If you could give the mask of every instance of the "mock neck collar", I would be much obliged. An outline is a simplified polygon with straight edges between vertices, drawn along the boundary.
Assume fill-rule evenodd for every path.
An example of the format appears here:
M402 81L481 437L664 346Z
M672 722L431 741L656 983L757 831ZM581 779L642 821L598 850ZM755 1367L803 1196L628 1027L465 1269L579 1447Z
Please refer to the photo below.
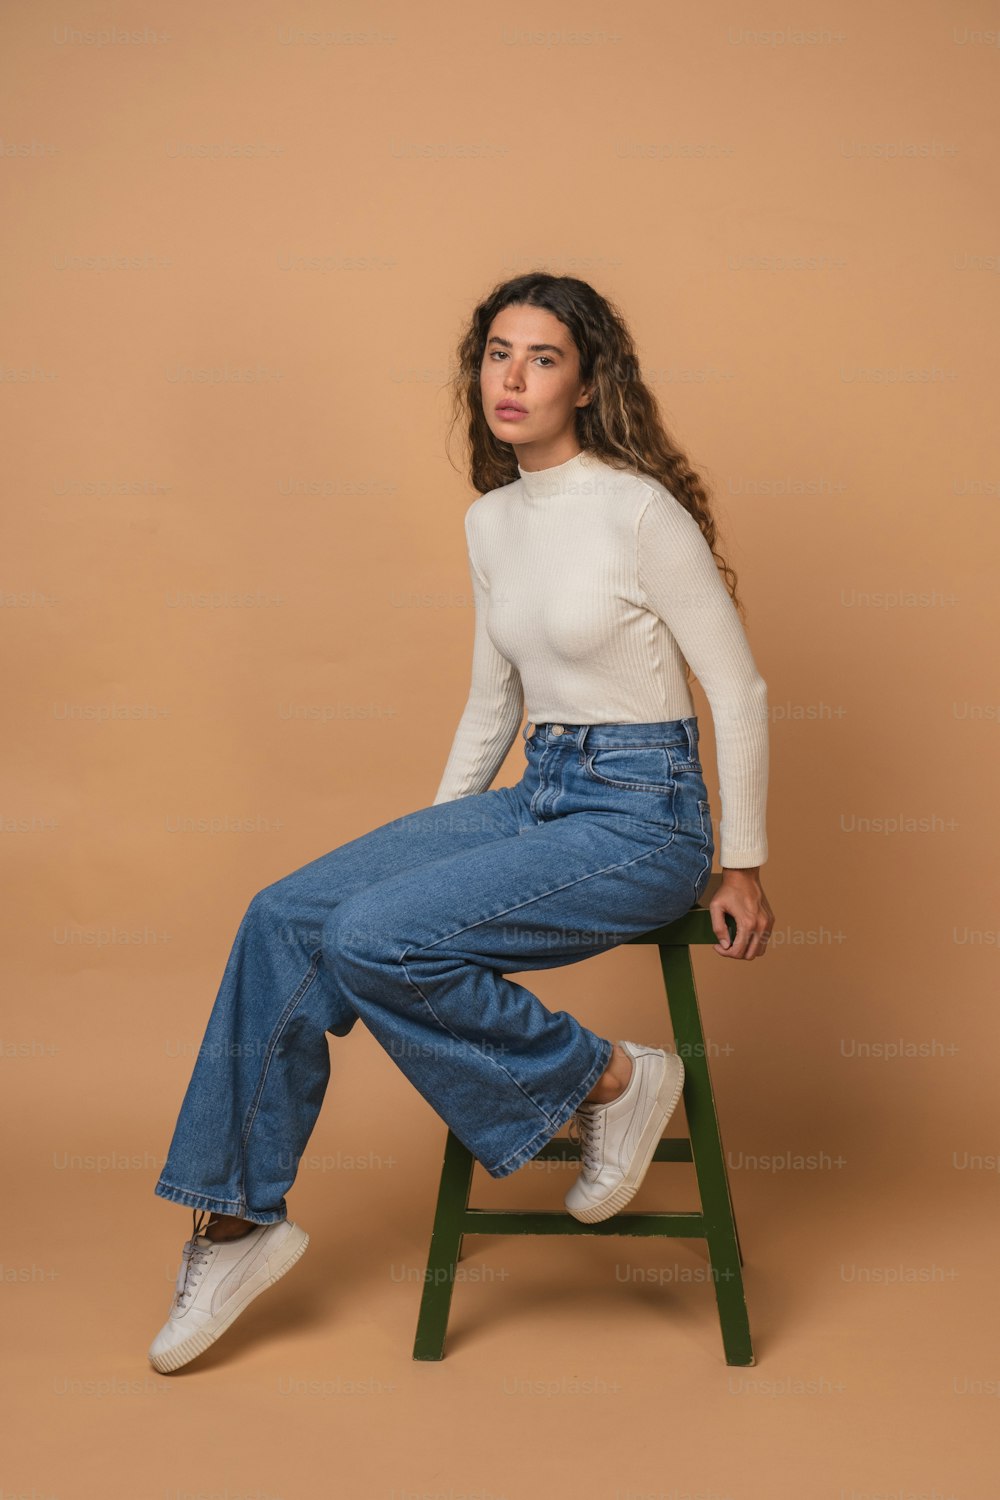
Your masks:
M521 483L527 496L532 499L579 491L580 485L592 483L593 467L597 460L586 449L582 451L560 464L537 470L525 470L517 465Z

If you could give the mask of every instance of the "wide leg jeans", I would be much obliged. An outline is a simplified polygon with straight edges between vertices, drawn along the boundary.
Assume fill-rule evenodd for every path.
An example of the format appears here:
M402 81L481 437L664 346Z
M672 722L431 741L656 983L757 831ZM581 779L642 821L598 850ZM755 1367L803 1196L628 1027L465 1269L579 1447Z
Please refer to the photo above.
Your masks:
M504 1178L538 1153L589 1093L609 1063L613 1046L566 1011L551 1011L525 986L505 976L578 962L685 914L705 889L715 849L710 808L699 758L697 718L622 724L527 724L524 728L525 768L520 782L422 808L353 839L256 892L238 928L154 1193L168 1200L264 1224L287 1218L285 1196L317 1118L330 1076L330 1036L345 1037L360 1018L406 1076L493 1177Z

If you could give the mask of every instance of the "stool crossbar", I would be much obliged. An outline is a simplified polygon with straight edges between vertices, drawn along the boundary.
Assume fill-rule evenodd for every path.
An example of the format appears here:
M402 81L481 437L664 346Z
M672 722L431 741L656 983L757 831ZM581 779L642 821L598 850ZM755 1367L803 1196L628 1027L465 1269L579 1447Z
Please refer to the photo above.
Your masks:
M690 947L717 942L707 905L723 878L718 872L711 876L701 901L679 919L629 940L633 944L657 945L676 1048L685 1065L683 1099L689 1136L663 1136L650 1163L693 1162L702 1208L691 1212L621 1212L596 1223L583 1223L564 1210L483 1209L469 1206L475 1158L452 1131L448 1129L413 1354L415 1360L442 1360L457 1263L461 1258L465 1234L601 1235L705 1239L727 1365L751 1366L754 1361L742 1273L743 1258L736 1224L696 992ZM579 1160L580 1144L557 1136L545 1144L533 1159ZM735 922L727 916L730 935L735 937Z

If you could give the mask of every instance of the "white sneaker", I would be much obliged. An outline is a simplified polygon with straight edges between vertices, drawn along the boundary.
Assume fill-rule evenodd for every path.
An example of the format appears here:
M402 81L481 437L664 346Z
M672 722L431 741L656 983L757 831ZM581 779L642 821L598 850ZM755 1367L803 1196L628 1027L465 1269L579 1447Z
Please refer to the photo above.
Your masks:
M596 1222L610 1217L621 1210L637 1192L662 1136L663 1129L681 1098L685 1065L676 1053L623 1040L620 1045L633 1059L632 1077L623 1093L605 1105L582 1103L570 1121L569 1136L581 1145L581 1171L564 1198L568 1212L583 1222Z
M206 1350L259 1294L283 1276L301 1256L309 1242L309 1235L290 1219L257 1227L236 1239L213 1241L201 1232L209 1220L197 1220L198 1210L193 1210L193 1235L184 1245L168 1319L153 1341L147 1354L154 1367L163 1373L175 1370Z

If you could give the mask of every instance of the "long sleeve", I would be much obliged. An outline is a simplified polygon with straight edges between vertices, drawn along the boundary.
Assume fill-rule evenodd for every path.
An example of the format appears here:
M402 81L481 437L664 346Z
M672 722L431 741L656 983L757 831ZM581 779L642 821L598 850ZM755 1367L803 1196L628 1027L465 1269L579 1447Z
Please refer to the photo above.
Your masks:
M757 670L739 614L697 521L675 497L650 489L649 501L640 514L637 530L637 574L645 602L667 625L683 655L703 687L713 715L721 801L720 866L740 869L764 864L768 854L765 821L769 750L767 684Z
M520 675L512 663L497 650L488 633L486 624L488 587L477 566L474 552L472 511L477 501L466 511L465 524L469 568L475 607L475 623L470 690L432 806L487 789L503 763L521 723L523 712L523 690Z

